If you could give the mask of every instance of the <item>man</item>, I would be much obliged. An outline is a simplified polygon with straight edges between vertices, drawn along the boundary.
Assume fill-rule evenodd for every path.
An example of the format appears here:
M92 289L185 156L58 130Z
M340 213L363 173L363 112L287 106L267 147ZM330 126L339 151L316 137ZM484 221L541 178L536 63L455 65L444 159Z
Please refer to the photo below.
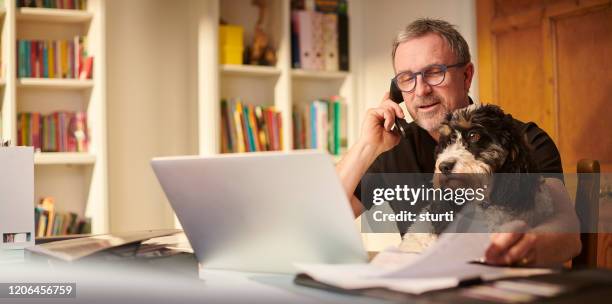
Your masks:
M401 77L411 85L401 88L406 107L414 120L409 126L407 139L402 138L391 129L396 117L405 118L402 109L390 99L387 92L377 108L369 109L363 122L361 136L336 167L356 217L372 205L360 201L360 181L365 173L430 173L434 171L434 150L439 138L438 128L448 112L470 105L471 101L468 95L474 73L468 45L459 32L448 22L431 19L418 19L399 33L393 45L392 60L397 79ZM555 216L534 228L519 227L513 232L492 234L492 243L485 253L486 262L494 264L548 265L563 263L581 252L581 245L578 233L545 233L552 231L578 231L579 224L563 182L555 178L546 178L545 185L549 188L555 211ZM548 135L533 123L523 124L522 130L528 140L530 151L542 173L562 173L559 151ZM441 64L446 71L441 83L428 83L429 77L424 78L434 66L439 73Z

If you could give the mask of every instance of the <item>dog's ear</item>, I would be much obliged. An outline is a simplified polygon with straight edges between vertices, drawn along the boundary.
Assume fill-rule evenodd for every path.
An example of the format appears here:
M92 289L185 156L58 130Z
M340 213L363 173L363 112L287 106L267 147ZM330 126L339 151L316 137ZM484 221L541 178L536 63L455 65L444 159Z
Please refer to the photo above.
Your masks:
M447 145L448 138L451 134L453 131L449 124L448 120L443 122L438 130L440 135L438 142L434 151L434 155L437 156ZM452 116L447 116L450 117Z
M442 123L439 129L439 131L440 135L446 137L450 136L452 130L448 124L446 123Z
M521 131L519 126L510 114L505 114L503 125L504 125L504 129L508 130L508 146L508 155L505 164L502 166L506 172L532 172L533 165L530 156L528 142L526 135Z

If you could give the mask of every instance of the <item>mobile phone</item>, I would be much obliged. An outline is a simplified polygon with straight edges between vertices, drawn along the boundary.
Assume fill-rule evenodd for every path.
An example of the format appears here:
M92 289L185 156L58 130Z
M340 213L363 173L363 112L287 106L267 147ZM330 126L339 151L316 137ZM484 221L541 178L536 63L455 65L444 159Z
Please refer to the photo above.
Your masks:
M390 99L399 105L404 101L402 93L400 89L396 85L395 81L391 80L390 93ZM406 138L408 133L408 124L404 119L396 117L395 120L395 126L394 130L397 130L398 134L403 138Z

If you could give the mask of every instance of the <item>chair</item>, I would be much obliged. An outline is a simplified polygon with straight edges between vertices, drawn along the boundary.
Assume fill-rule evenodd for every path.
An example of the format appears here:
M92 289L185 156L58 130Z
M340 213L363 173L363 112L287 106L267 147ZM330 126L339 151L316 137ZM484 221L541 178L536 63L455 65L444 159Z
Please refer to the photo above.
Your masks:
M594 160L583 159L578 162L577 168L578 177L576 195L575 209L580 222L581 231L586 232L581 234L582 249L581 253L572 260L572 267L597 267L598 234L596 232L598 227L599 211L600 175L600 165L598 161Z

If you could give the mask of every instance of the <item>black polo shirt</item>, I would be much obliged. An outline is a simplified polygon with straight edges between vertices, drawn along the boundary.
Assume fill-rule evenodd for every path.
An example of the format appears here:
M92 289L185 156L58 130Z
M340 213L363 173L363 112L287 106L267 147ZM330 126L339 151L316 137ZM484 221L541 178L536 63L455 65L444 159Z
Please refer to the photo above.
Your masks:
M435 164L435 148L437 144L435 140L427 131L423 129L414 122L411 122L407 131L407 138L402 138L399 144L390 150L381 154L368 169L366 173L433 173ZM545 131L541 129L533 122L524 123L514 119L527 141L531 156L538 168L538 173L563 173L560 154L555 144ZM361 182L355 190L354 195L361 200ZM371 201L362 202L367 210L373 206ZM562 178L561 174L552 176Z

